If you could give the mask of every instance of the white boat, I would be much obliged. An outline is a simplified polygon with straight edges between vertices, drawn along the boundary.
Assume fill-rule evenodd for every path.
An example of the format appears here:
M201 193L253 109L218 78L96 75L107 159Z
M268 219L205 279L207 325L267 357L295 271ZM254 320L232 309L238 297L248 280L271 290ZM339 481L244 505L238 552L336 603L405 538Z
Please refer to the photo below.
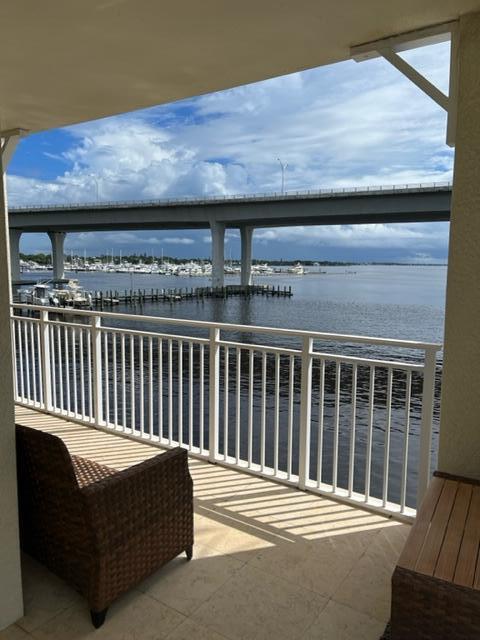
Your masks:
M79 285L79 280L71 279L62 287L60 287L51 291L51 297L55 302L55 306L70 307L80 308L83 307L92 307L92 294Z
M20 293L20 298L23 302L34 305L41 306L52 306L54 302L50 285L46 283L38 283L31 288Z
M295 265L295 266L288 269L287 272L293 275L297 275L302 276L306 274L307 273L303 265L299 262Z
M265 263L266 264L261 264L253 265L252 268L252 274L256 275L269 276L274 274L274 272L273 268L268 265Z

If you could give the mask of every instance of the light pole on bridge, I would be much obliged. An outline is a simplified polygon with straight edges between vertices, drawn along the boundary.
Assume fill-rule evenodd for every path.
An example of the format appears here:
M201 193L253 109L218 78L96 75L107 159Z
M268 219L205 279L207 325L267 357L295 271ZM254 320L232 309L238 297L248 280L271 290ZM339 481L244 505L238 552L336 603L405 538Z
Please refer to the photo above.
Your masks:
M277 158L281 168L281 193L284 194L285 188L285 172L289 164L281 162L280 158Z
M99 183L98 179L93 173L89 173L88 176L90 178L94 181L96 189L96 202L100 201L99 200Z

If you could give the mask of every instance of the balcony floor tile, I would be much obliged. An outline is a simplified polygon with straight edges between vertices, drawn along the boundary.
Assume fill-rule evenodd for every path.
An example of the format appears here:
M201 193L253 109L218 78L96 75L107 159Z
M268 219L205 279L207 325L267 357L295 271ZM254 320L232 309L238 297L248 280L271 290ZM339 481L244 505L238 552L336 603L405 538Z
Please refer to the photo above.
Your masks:
M170 634L167 636L167 640L228 640L228 638L219 634L204 626L189 619L188 619L178 627Z
M325 608L314 622L305 633L302 640L379 640L385 628L385 624L365 614L359 612L349 607L330 600Z
M138 591L132 590L112 605L109 609L107 618L101 629L93 630L88 611L84 603L70 607L51 620L35 630L32 634L36 640L80 640L91 638L98 640L160 640L167 637L169 633L182 623L186 618L176 611Z
M313 592L246 565L222 589L217 592L192 615L193 619L234 640L243 640L248 638L286 640L300 639L327 603L327 599L321 597Z
M401 525L380 531L364 553L355 564L348 576L333 594L334 600L386 623L390 617L390 597L391 593L390 584L391 576L409 530L409 525Z
M367 543L365 535L359 534L345 537L335 537L323 538L315 542L301 542L294 544L274 547L259 552L249 565L283 579L297 586L306 588L326 597L330 597L348 575L359 558L364 553Z
M82 598L71 588L41 565L28 556L22 555L22 564L23 591L25 615L16 624L26 631L31 632L73 604L83 602Z
M15 624L10 626L2 631L0 631L0 640L27 640L32 637L26 632Z
M142 583L138 589L155 599L169 606L185 615L189 615L207 600L244 565L239 561L213 549L195 544L194 549L194 556L190 562L186 562L183 555L178 557Z

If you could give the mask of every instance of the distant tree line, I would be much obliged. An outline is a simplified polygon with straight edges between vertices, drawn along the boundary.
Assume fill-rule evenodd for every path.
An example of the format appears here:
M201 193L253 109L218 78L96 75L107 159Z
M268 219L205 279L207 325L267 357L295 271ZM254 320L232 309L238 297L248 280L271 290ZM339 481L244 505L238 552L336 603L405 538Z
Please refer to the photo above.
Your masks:
M52 259L51 254L41 253L32 254L28 254L20 253L20 259L24 261L31 261L35 262L40 265L52 265Z
M275 260L263 259L253 259L252 263L256 265L261 264L266 264L273 267L286 267L294 265L300 262L305 266L318 266L322 267L331 266L339 266L346 267L358 265L375 265L373 264L388 266L447 266L436 263L424 263L420 264L414 263L382 262L363 262L320 260L307 260L299 258L290 260L279 259ZM145 253L141 254L134 253L122 255L121 261L130 263L134 265L139 264L151 264L161 259L157 256L154 257ZM43 253L28 254L20 253L20 258L24 261L31 261L41 265L52 265L52 260L51 254ZM198 262L210 262L210 259L205 257L181 258L170 256L164 256L163 261L175 264L181 264L188 260L192 260ZM103 254L96 256L86 256L87 263L92 263L96 261L107 263L112 262L112 256L107 254ZM74 262L84 262L84 255L72 254L65 254L65 260L67 263ZM114 264L120 264L120 256L114 256ZM227 261L240 265L240 260L234 259Z

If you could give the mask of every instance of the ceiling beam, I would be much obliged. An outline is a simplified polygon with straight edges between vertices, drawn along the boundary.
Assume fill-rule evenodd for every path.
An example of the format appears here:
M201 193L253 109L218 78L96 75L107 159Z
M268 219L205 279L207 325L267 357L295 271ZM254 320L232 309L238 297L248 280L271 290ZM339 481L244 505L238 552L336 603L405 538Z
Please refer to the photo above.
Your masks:
M2 163L3 171L6 172L10 161L12 157L20 138L28 134L27 130L19 128L1 131L0 132L1 146L0 150L2 157Z
M382 57L386 60L447 112L448 116L447 129L447 144L453 147L455 143L456 115L457 108L458 44L458 25L456 21L441 24L430 27L351 47L351 57L358 62ZM397 53L417 48L451 40L451 52L449 90L449 96L446 95Z
M449 97L440 90L395 52L391 49L384 48L379 51L380 55L405 76L446 111L448 112L449 108Z
M449 41L452 30L456 28L457 22L453 21L413 31L407 32L386 38L354 46L350 49L351 56L356 62L360 62L382 56L380 51L385 48L390 49L396 52L400 52Z

